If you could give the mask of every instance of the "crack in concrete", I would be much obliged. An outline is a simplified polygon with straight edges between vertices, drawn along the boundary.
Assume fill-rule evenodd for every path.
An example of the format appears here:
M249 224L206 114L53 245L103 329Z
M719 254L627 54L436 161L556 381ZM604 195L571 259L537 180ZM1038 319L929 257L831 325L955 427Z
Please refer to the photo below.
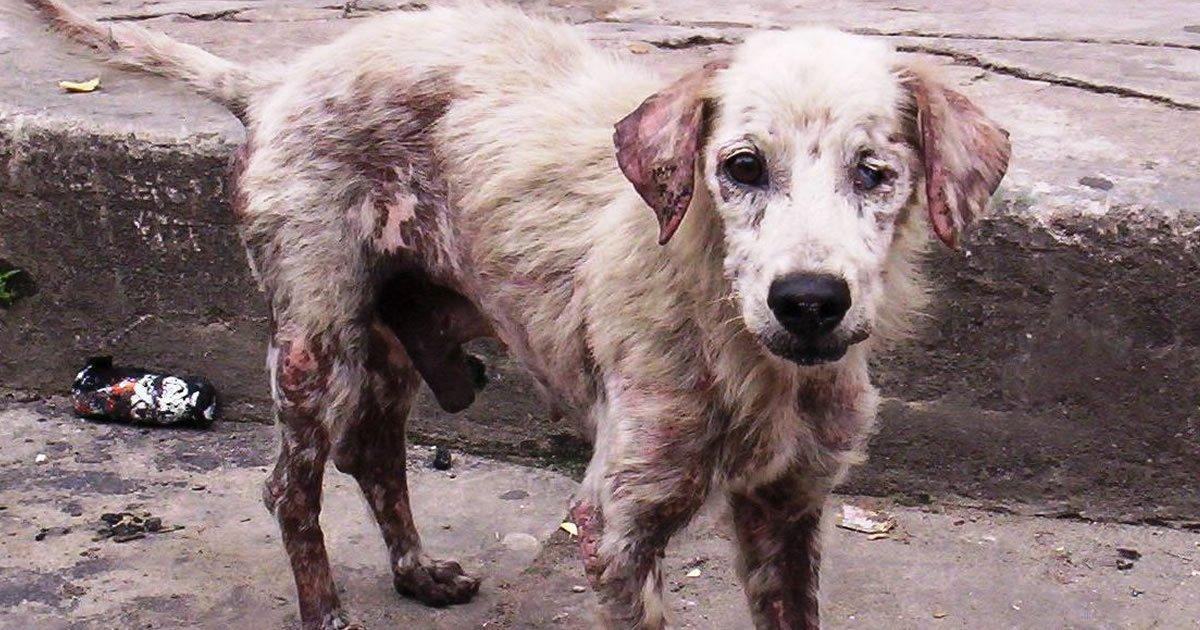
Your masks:
M179 16L202 21L231 21L248 22L252 20L241 20L231 19L241 13L254 8L249 6L239 8L208 12L199 12L195 13L176 11L171 11L155 13L121 14L99 17L96 21L103 22L136 22L171 16Z
M1122 45L1157 48L1168 48L1200 51L1200 44L1193 44L1142 39L1078 37L1060 37L1033 35L993 35L982 33L943 31L924 31L916 29L889 30L866 27L836 27L841 30L862 35L932 39L956 39L986 41L1065 43L1108 45ZM789 26L775 25L755 25L747 23L719 21L705 21L693 22L667 19L647 22L601 19L578 22L582 24L600 23L651 26L671 26L683 28L699 28L753 30L757 29L778 30L786 30Z
M1078 89L1094 93L1113 95L1144 100L1179 109L1191 111L1200 111L1200 104L1182 101L1164 95L1147 92L1132 88L1090 81L1074 77L1065 76L1046 71L1038 71L989 59L970 53L924 45L897 45L897 50L945 57L950 58L959 63L973 66L993 72L1022 79L1041 82Z
M877 36L922 38L927 39L957 39L983 41L1000 41L1046 43L1065 43L1132 46L1158 48L1168 48L1200 51L1200 44L1189 44L1148 40L1124 39L1112 39L1081 37L1019 36L1006 36L977 33L933 32L910 30L891 31L871 28L850 28L845 30L858 34Z
M1144 100L1174 108L1191 111L1200 111L1200 103L1179 100L1169 96L1116 85L1106 84L1000 62L970 53L922 44L902 44L895 46L898 51L920 53L951 58L956 62L1024 80L1043 82L1090 92ZM1030 37L1026 38L1010 38L995 36L948 34L940 35L914 35L912 31L884 31L876 29L846 29L850 32L871 36L974 40L987 41L1058 42L1069 43L1103 43L1125 45L1137 45L1200 49L1200 46L1190 46L1161 43L1157 44L1094 40L1089 41ZM680 50L713 45L732 44L740 43L745 37L728 33L724 34L700 34L643 40L661 49Z

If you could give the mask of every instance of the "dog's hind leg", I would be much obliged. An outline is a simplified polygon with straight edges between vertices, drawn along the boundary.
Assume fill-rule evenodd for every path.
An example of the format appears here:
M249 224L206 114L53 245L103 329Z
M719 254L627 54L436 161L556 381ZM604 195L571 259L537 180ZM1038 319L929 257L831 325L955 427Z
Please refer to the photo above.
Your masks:
M329 562L319 521L323 473L330 446L329 433L319 417L326 395L331 366L326 356L316 343L297 338L277 338L272 343L269 357L277 423L281 433L281 448L275 467L264 488L264 503L277 519L285 547L291 563L296 584L302 624L305 629L333 630L347 626L331 574Z
M368 347L358 404L346 417L334 446L333 459L338 469L355 477L373 513L388 548L394 586L399 593L432 606L444 606L469 601L479 589L479 580L466 575L457 562L432 560L422 553L420 538L411 511L406 475L406 421L420 383L420 377L399 339L382 322L373 327Z

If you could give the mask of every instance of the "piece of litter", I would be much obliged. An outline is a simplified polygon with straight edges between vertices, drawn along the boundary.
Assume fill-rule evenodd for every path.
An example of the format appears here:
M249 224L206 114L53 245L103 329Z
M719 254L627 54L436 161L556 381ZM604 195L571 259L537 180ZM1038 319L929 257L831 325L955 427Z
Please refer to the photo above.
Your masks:
M874 540L887 539L891 537L888 533L884 533L876 533L868 535L868 540Z
M35 457L35 463L40 464L44 463L48 460L48 456L43 453L38 453Z
M849 504L843 504L837 523L839 527L853 531L869 534L876 534L885 533L893 529L896 522L891 518L879 512L865 509Z
M697 568L693 568L686 573L686 577L691 578L695 578L701 576L701 569Z
M565 531L572 536L579 537L579 532L578 528L575 523L571 522L563 522L560 524L560 528Z
M628 45L628 49L634 54L645 54L651 52L651 46L643 42L633 42Z
M71 93L85 93L92 92L99 88L100 84L100 78L96 77L90 80L82 82L62 81L59 82L59 87Z
M948 613L943 611L936 611L932 613L932 615L935 619L940 619L944 618L948 616Z

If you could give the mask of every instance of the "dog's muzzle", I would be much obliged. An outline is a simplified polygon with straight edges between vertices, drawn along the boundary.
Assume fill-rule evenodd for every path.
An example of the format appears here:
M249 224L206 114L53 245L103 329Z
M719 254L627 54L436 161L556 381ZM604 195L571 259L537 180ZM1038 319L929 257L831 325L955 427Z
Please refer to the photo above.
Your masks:
M851 297L848 284L840 277L828 274L794 273L776 278L769 287L767 304L783 330L762 341L769 351L785 359L803 365L814 365L836 361L842 358L850 346L867 338L868 332L860 331L847 335L837 334L836 330L851 306Z

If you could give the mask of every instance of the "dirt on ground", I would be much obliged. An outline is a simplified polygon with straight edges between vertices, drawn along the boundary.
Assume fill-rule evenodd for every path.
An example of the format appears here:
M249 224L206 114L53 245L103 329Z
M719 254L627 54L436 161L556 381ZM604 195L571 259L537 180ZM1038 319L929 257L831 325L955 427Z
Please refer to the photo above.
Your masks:
M151 429L83 421L65 413L63 403L0 403L0 559L0 628L161 628L296 627L297 621L291 576L275 525L260 502L260 489L275 448L273 428L222 422L207 430ZM952 505L904 506L879 497L837 496L828 509L823 582L824 620L828 628L1200 628L1200 533L1181 529L1011 515ZM450 470L432 468L433 449L417 446L409 451L409 473L417 519L431 555L456 558L485 581L479 597L468 605L433 611L393 593L383 546L351 480L330 468L322 520L344 603L364 628L580 628L594 625L593 603L569 534L560 527L575 482L557 473L454 453ZM719 506L713 506L673 543L665 564L668 604L676 627L725 629L750 627L734 569L732 548ZM871 535L836 526L843 504L877 511L895 525L883 535Z

